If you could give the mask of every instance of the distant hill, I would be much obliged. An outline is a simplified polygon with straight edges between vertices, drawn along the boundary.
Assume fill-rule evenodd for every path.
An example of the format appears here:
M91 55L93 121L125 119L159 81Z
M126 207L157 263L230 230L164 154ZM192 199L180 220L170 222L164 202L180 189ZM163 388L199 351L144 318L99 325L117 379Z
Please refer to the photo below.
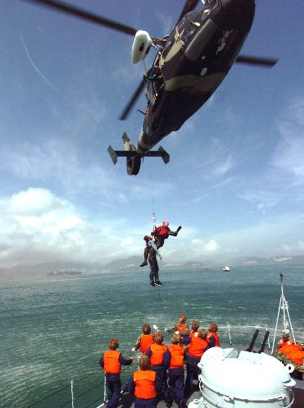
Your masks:
M103 266L103 270L112 271L116 271L128 269L135 269L139 268L139 266L143 261L143 257L137 256L132 256L127 258L121 259L117 259L110 262Z
M82 271L82 273L97 273L112 272L126 270L139 270L143 259L141 256L132 256L124 259L116 259L104 265L93 263L83 263L64 261L58 261L42 263L31 265L19 265L12 268L0 268L0 278L5 278L15 276L39 276L48 274L56 270L63 269L68 270L74 268ZM267 258L257 257L242 257L227 259L226 263L230 266L240 266L282 264L293 264L304 265L304 256L287 256L284 255ZM206 269L216 267L223 266L223 262L217 262L209 260L196 260L179 263L175 262L169 262L161 261L160 267L168 269L181 268L199 268Z
M304 256L292 256L283 255L279 256L265 258L259 257L242 257L234 258L229 260L228 263L230 266L245 265L249 266L250 265L263 265L280 263L289 264L304 264Z
M281 255L283 256L278 256L270 258L268 258L270 262L283 262L289 264L296 264L301 265L299 264L304 264L304 255L295 256L291 256Z
M228 261L229 266L248 265L262 265L267 264L270 262L266 259L268 258L254 257L236 257L238 258L233 258Z
M133 256L128 258L115 260L108 263L104 266L105 270L113 271L118 270L116 271L127 269L139 269L142 262L144 258L137 256ZM160 264L160 267L168 269L171 268L183 267L188 268L206 268L221 264L210 260L206 261L190 261L179 263L181 262L165 262L163 259Z
M210 267L214 266L219 265L219 264L213 261L205 261L201 262L195 261L187 261L187 262L179 264L179 266L185 267L188 268L203 268L207 269Z
M52 262L40 263L32 265L18 265L14 267L10 268L0 269L0 277L17 276L36 276L45 275L50 273L56 270L60 270L79 269L84 273L88 273L99 272L103 269L103 266L98 264L91 264L74 262L64 261L58 261L56 262Z

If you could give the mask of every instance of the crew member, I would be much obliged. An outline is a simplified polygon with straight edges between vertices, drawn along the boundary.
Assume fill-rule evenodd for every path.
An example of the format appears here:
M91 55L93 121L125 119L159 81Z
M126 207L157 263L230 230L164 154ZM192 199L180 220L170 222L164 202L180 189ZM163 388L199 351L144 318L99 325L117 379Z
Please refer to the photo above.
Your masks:
M156 258L156 251L164 245L165 239L166 239L170 236L177 236L179 232L182 227L180 226L178 227L176 231L171 231L169 227L169 222L165 221L164 221L161 226L160 226L156 228L152 231L151 236L145 236L144 239L146 242L146 246L144 252L144 260L140 266L141 267L148 265L148 256L150 252L151 251ZM154 249L152 244L153 240L154 237L154 242L156 246L156 249Z
M121 365L128 365L132 364L133 358L132 356L130 359L125 359L122 355L117 349L119 346L118 339L114 338L110 340L109 345L109 350L104 352L104 353L99 361L100 366L103 367L105 373L106 379L106 384L108 392L108 397L107 408L113 408L117 407L120 396L121 388L121 378L120 380Z
M142 332L138 337L135 344L134 349L132 349L132 351L136 351L140 350L140 352L144 355L152 344L154 344L154 337L152 333L151 332L151 328L149 324L145 323L142 328Z
M178 334L174 334L171 339L172 343L168 348L170 354L169 377L168 381L169 389L169 402L173 404L173 399L175 395L175 397L179 408L184 408L184 363L185 351L184 347L179 344L180 337Z
M166 371L170 363L170 354L167 346L163 344L163 334L159 331L155 333L154 338L155 343L150 346L146 353L146 354L151 360L151 370L156 371L157 375L158 375L162 382L162 394L160 399L167 399Z
M210 347L220 347L220 343L218 333L217 335L218 327L216 323L211 323L208 328L209 332L207 338L208 343Z
M188 326L186 322L187 318L185 314L182 314L179 316L179 320L177 324L174 328L170 329L167 329L166 327L165 331L169 333L173 333L175 332L176 334L185 335L189 334L188 330Z
M140 358L139 362L139 366L140 370L134 372L128 382L128 390L131 394L135 396L134 408L156 408L157 404L157 393L161 392L162 385L161 381L157 376L156 372L150 369L151 365L150 358L145 355Z
M200 323L198 321L194 320L192 320L191 323L191 331L189 335L191 338L198 335L197 334L197 333L200 326Z
M280 338L278 347L281 348L287 345L294 345L295 343L289 337L289 332L288 330L284 330L281 339Z
M207 341L207 336L208 332L204 329L199 329L198 331L190 333L189 338L181 338L180 341L183 344L189 344L187 356L187 372L185 388L185 395L190 395L193 381L194 375L198 375L200 373L200 369L198 368L198 364L202 356L206 350L210 348L210 347Z

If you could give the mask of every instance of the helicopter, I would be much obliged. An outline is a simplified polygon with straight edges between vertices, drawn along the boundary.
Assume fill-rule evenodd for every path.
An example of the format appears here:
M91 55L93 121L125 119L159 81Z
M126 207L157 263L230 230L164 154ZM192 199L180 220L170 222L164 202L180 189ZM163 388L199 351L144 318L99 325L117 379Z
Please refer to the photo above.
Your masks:
M187 0L176 24L170 34L162 38L150 37L148 32L136 29L62 2L55 0L24 0L31 3L37 3L56 10L123 33L134 37L131 54L133 64L143 61L145 73L142 79L119 118L125 121L144 89L147 100L147 104L137 146L134 146L125 131L122 137L125 150L115 150L109 145L108 151L113 163L117 163L118 157L126 157L127 175L135 175L139 173L142 160L146 157L161 157L165 164L169 163L170 155L160 146L157 151L151 149L173 131L178 131L185 122L201 107L206 103L223 81L234 63L241 63L264 67L272 67L276 64L277 60L269 58L263 58L238 55L250 31L254 18L256 4L254 0ZM151 48L155 49L156 55L150 69L146 69L145 59ZM199 2L201 7L196 8Z

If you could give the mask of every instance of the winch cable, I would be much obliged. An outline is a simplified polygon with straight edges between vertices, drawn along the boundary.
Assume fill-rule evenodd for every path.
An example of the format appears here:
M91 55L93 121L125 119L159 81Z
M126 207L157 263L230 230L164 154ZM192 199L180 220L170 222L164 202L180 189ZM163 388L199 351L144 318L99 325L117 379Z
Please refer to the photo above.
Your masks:
M154 185L153 172L151 162L150 163L150 179L151 193L151 197L152 215L152 230L153 232L156 228L156 218L154 200ZM158 291L159 299L161 300L160 292L160 288L158 285ZM157 255L156 253L155 258Z

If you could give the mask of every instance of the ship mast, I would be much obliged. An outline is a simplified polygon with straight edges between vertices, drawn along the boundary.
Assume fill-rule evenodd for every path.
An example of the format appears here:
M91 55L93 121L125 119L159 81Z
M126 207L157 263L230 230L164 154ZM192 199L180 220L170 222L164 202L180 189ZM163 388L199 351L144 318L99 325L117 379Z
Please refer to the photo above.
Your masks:
M296 342L292 325L290 317L288 303L286 299L284 294L283 279L283 274L280 274L281 290L281 294L278 311L277 318L274 335L273 339L273 343L271 353L273 355L276 342L276 335L278 327L278 324L281 312L282 310L283 326L283 331L289 331L290 329L292 339L296 344Z

